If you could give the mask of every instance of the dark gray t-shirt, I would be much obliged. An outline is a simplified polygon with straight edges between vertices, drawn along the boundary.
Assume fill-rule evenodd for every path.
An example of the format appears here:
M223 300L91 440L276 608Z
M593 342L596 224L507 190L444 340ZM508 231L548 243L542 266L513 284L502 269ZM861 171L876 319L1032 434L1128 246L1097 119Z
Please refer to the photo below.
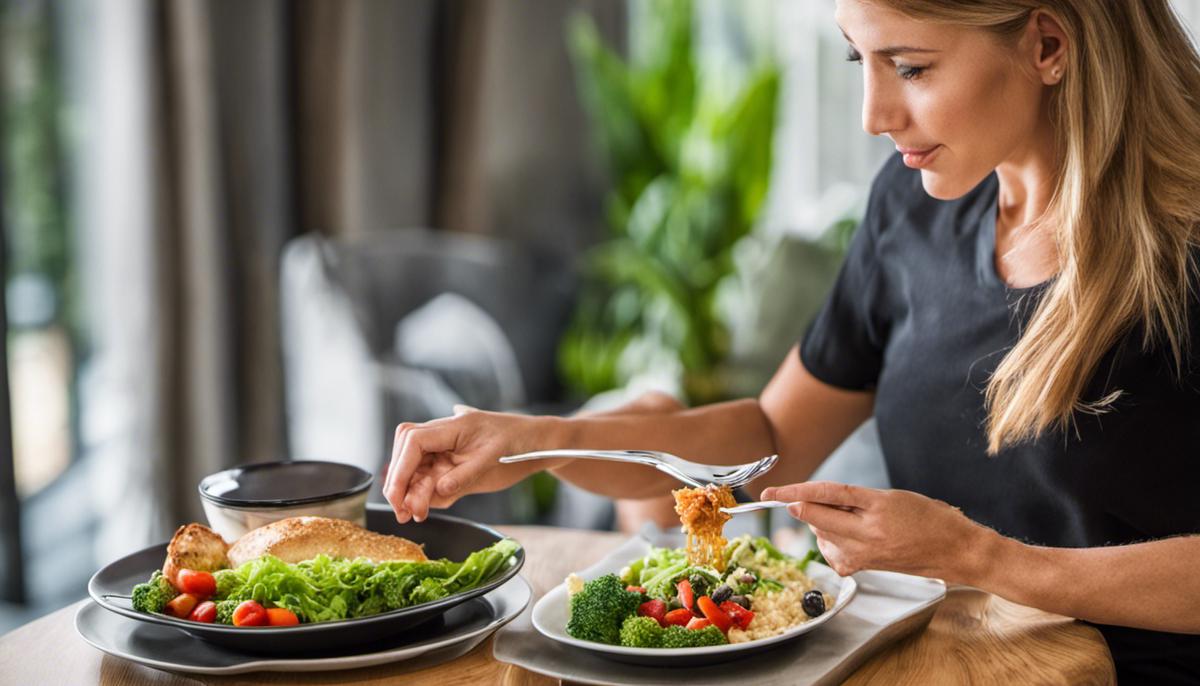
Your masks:
M1071 432L1050 434L989 457L986 453L984 388L1001 358L1015 343L1045 286L1014 290L1003 283L994 267L997 178L992 174L962 198L942 202L924 193L919 172L906 168L897 154L886 163L874 181L865 218L855 236L833 291L803 338L799 354L806 368L819 379L839 388L876 391L875 414L888 473L893 487L918 492L961 508L966 515L1009 536L1040 545L1075 547L1113 545L1200 532L1200 355L1192 353L1181 379L1164 350L1142 350L1140 328L1136 328L1104 358L1083 396L1091 401L1118 389L1124 391L1111 412L1099 416L1078 414ZM1200 637L1100 626L1113 652L1121 683L1200 683ZM1189 306L1194 351L1200 350L1200 301L1194 293Z

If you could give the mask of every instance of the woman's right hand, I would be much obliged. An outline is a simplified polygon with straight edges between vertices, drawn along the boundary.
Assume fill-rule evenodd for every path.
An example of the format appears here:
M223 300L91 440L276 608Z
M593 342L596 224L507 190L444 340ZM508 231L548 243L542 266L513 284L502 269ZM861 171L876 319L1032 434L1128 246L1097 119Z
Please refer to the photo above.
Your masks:
M466 494L503 490L537 471L554 467L556 462L551 460L506 464L498 463L498 457L539 449L548 443L549 429L556 422L555 418L488 412L460 406L455 408L456 415L419 424L406 423L397 426L391 459L384 480L383 494L391 505L399 522L424 521L431 507L445 508Z

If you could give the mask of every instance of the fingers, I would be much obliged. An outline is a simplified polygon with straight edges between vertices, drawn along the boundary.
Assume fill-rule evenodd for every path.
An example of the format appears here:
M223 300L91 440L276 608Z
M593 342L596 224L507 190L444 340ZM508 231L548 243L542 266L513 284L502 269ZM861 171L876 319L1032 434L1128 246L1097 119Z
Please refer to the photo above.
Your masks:
M392 459L388 472L388 478L384 488L384 496L392 506L400 521L406 521L405 499L411 486L410 482L427 454L452 451L456 446L458 438L458 430L453 423L441 423L434 425L427 424L421 425L402 424L397 429Z
M814 481L764 489L761 495L762 500L779 500L787 502L801 501L841 507L864 508L869 504L874 490L857 486L827 481Z
M442 497L452 497L470 487L486 471L499 466L498 457L490 458L476 458L468 460L441 475L437 482L436 493Z
M852 537L861 529L862 515L836 507L812 502L802 502L791 503L786 510L795 518L807 523L811 526L822 531Z
M430 498L433 494L435 482L434 477L428 474L421 474L414 479L404 501L405 509L412 514L414 521L423 522L428 516Z

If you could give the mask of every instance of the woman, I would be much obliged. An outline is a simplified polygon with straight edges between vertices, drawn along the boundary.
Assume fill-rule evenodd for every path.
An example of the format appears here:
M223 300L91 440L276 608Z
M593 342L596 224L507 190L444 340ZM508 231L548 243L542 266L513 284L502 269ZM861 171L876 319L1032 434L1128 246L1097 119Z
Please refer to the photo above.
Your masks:
M842 272L824 308L759 398L690 409L636 408L615 416L557 419L467 411L453 418L399 427L385 491L402 522L467 493L505 488L541 467L595 492L625 498L656 496L677 485L651 469L585 461L499 465L496 456L549 447L661 449L711 463L736 463L778 452L781 463L761 480L762 498L794 501L789 512L812 527L825 558L843 575L862 569L894 570L970 584L1011 600L1095 623L1108 641L1122 682L1182 683L1200 680L1200 472L1200 305L1193 261L1200 201L1200 61L1165 0L838 0L837 20L865 77L864 129L893 139L899 153L880 171ZM873 412L894 491L805 481L834 448Z

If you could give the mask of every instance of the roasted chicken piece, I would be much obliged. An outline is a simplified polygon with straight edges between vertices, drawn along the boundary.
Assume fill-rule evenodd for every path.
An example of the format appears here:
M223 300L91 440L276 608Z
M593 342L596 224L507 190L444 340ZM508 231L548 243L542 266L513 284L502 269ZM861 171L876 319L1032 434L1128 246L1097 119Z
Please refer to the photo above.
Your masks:
M176 582L176 576L181 569L188 569L198 571L214 571L228 566L227 553L229 546L221 536L207 527L196 523L191 523L178 528L167 547L167 555L163 568L163 575L174 586Z
M427 559L421 546L401 537L371 532L351 522L324 517L302 516L280 520L248 532L230 547L227 554L230 565L235 567L268 553L290 564L314 558L319 554L335 557L353 558L364 557L376 562L399 560L423 561Z

